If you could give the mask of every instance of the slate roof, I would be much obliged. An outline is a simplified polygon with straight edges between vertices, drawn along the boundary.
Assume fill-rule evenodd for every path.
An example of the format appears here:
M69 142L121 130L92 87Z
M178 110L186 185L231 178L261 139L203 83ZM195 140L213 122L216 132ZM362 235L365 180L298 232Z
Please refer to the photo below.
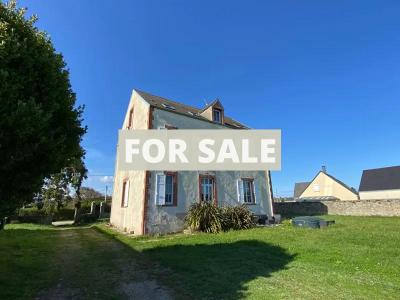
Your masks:
M370 191L387 190L400 189L400 166L394 166L390 167L364 170L362 176L360 184L359 191Z
M215 123L204 117L199 115L203 110L171 100L158 96L153 95L146 92L135 89L136 92L146 101L151 105L158 108L190 117L210 122ZM248 127L235 120L224 115L224 125L230 128L235 129L248 129ZM169 109L168 106L174 107L176 109Z
M310 182L297 182L299 183L295 183L294 194L293 198L299 198L300 196L308 186L309 186Z

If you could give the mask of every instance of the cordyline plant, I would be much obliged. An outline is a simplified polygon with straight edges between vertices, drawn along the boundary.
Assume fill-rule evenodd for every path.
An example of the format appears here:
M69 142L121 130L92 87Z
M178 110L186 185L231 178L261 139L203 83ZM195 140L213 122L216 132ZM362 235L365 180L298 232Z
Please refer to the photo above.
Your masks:
M232 206L227 206L220 208L211 202L204 201L192 204L185 218L186 223L192 230L210 233L216 233L222 231L245 229L248 229L254 226L253 215L246 205Z
M23 202L31 202L34 195L40 191L45 179L69 167L78 166L82 176L76 180L80 184L86 173L83 162L85 152L80 144L87 129L82 123L83 106L76 106L76 97L71 88L68 70L61 54L56 52L48 35L35 26L37 17L25 18L25 9L18 8L15 1L4 2L0 1L0 218L6 216L22 206Z

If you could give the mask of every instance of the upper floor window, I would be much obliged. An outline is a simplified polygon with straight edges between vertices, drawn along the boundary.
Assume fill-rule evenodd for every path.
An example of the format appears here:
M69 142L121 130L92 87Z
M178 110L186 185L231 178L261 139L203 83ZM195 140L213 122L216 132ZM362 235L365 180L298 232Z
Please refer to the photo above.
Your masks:
M133 106L129 112L128 124L127 128L130 129L133 127L133 115L134 111Z
M128 206L129 192L129 182L128 180L124 180L123 182L122 189L122 194L121 207L126 207Z
M222 111L218 109L213 109L213 121L218 123L222 123Z
M320 185L318 184L314 184L313 187L313 191L318 192L320 191Z

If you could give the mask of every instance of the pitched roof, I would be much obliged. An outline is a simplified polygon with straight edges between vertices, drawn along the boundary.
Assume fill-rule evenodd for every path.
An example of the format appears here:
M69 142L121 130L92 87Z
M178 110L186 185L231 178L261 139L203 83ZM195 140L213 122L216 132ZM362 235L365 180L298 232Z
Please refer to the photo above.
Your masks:
M339 180L333 176L323 171L319 171L317 174L311 181L305 189L315 180L320 173L322 173L324 174L333 180L347 189L353 193L357 195L358 195L358 193L354 188L350 187L343 182Z
M167 110L174 113L182 114L186 116L206 121L214 123L208 119L199 115L203 110L171 100L158 96L153 95L146 92L135 89L136 92L146 101L151 105L160 109ZM248 127L233 119L226 116L224 116L224 125L231 128L236 129L248 129ZM171 109L167 107L171 107L171 106L175 109Z
M360 184L359 191L370 191L383 190L400 189L400 166L393 166L389 167L373 169L363 170L362 176Z
M308 186L309 186L310 182L297 182L299 183L295 183L294 192L294 198L299 198L300 196Z

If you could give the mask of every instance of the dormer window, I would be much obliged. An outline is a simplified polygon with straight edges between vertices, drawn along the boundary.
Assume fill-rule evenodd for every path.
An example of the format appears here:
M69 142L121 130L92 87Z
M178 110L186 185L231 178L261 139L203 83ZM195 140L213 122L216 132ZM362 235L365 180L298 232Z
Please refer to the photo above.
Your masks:
M213 121L218 123L222 123L222 111L219 109L213 109Z

